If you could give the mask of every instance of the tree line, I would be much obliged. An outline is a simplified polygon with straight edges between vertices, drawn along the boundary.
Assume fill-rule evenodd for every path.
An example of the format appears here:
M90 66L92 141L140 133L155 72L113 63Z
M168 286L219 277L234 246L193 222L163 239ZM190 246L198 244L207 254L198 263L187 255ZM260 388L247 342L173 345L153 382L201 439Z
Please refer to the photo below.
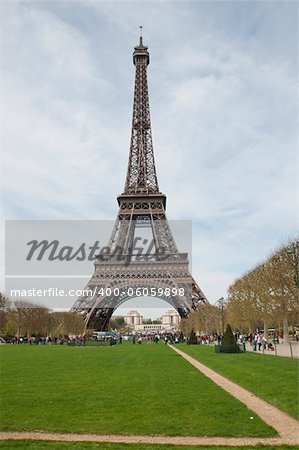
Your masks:
M227 323L231 324L234 329L244 333L254 333L257 328L264 330L265 337L268 338L268 328L283 330L285 341L288 340L290 330L298 324L298 294L299 290L298 265L298 256L299 242L295 240L281 246L276 250L264 261L254 267L232 283L228 288L226 301L222 299L214 305L200 306L198 310L191 313L188 318L181 321L181 329L184 334L189 334L192 329L202 334L209 334L213 333L222 334Z
M187 318L181 318L180 329L184 336L190 336L192 330L194 330L202 335L206 335L215 334L222 335L224 326L224 313L221 308L217 305L207 304L209 305L201 305L196 311L192 311Z
M14 336L18 338L21 336L31 337L29 336L52 336L81 335L84 329L84 321L82 317L75 313L69 312L54 312L50 310L45 306L34 303L28 300L10 300L0 293L0 332L1 336Z
M298 314L299 310L298 305L298 249L299 241L292 241L287 244L282 246L275 251L263 262L257 265L231 284L228 289L228 293L226 310L228 319L233 326L241 330L245 330L254 331L254 325L258 322L262 322L265 335L267 336L269 327L282 328L285 340L288 340L290 327L298 326Z

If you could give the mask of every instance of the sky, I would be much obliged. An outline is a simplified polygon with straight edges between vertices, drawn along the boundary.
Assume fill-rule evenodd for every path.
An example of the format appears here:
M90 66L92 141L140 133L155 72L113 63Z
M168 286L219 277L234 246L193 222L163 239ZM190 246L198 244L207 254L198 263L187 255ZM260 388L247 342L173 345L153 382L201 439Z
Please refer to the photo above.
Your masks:
M298 228L298 132L298 6L297 2L161 1L118 2L86 1L2 1L0 5L1 51L0 97L2 165L2 237L4 219L21 220L114 220L118 211L116 198L123 190L127 166L131 126L134 74L131 51L138 42L138 25L143 25L144 44L148 45L151 59L148 71L152 130L157 173L161 191L167 195L167 217L172 220L192 220L192 274L212 304L224 296L230 283L267 257L275 247L296 236ZM141 311L145 315L161 315L163 308L147 299L142 305L151 309ZM140 309L138 301L124 305ZM1 268L4 275L3 238Z

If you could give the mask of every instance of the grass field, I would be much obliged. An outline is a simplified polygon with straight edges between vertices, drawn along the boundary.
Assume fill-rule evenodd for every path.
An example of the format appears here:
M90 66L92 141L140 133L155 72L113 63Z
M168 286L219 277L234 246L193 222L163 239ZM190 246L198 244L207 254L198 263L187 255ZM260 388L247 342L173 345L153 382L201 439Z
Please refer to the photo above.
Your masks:
M194 450L198 449L203 450L297 450L297 447L284 445L280 446L268 446L260 445L255 447L251 446L238 447L220 446L184 446L168 445L136 444L124 444L96 443L78 443L72 442L68 443L43 441L32 441L28 440L24 441L14 441L10 440L6 441L0 442L0 448L5 449L12 449L17 450L21 449L38 450L110 450Z
M50 431L128 434L194 435L219 436L273 436L277 433L243 405L201 374L187 362L163 344L156 345L152 344L134 345L128 343L120 346L106 347L28 346L1 346L1 430L46 430Z
M298 418L298 377L299 371L298 360L284 357L255 354L250 352L238 354L216 354L213 346L199 345L191 345L179 344L178 348L219 373L247 389L272 404L296 418Z
M0 448L5 449L15 449L46 450L68 450L72 449L77 450L194 450L198 449L203 450L255 450L297 450L297 447L284 445L274 446L261 445L253 447L253 446L232 447L228 446L188 446L143 444L126 444L96 443L76 443L72 442L68 443L60 442L38 441L32 441L28 440L22 441L16 441L9 440L0 442Z

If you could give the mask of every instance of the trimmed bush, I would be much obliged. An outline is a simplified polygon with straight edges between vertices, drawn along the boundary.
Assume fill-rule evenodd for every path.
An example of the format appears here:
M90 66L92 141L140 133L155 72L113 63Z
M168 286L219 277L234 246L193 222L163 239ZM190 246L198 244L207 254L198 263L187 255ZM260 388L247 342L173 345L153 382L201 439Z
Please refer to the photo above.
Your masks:
M195 333L193 329L192 329L190 333L189 340L188 338L187 344L191 344L192 345L197 344L197 338Z
M220 346L220 352L225 353L240 353L240 349L238 344L237 344L230 325L228 324Z

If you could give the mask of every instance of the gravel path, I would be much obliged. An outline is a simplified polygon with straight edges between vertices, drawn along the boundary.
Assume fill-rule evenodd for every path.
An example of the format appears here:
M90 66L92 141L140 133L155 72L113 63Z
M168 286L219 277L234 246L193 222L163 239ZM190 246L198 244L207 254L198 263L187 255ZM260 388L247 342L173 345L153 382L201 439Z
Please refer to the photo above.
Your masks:
M287 445L288 444L299 445L299 422L282 411L256 396L250 392L224 377L173 346L170 346L173 350L179 354L201 372L224 390L243 403L250 409L256 413L261 419L276 430Z
M73 442L99 442L120 443L159 444L190 445L200 446L215 445L240 446L261 444L266 445L278 445L287 444L284 438L239 438L217 437L203 437L181 436L160 436L138 435L109 435L87 434L65 433L31 432L0 432L0 440L8 439L19 440L27 439L34 440L60 441Z
M0 440L12 439L17 440L29 439L32 440L41 440L75 442L100 442L123 443L165 444L202 446L213 445L241 446L250 445L281 445L285 444L290 445L299 445L299 422L280 410L257 397L250 392L230 381L183 352L172 346L170 346L173 350L179 354L201 372L226 391L243 403L250 409L256 413L262 420L274 428L280 436L276 438L255 438L205 437L183 436L160 436L138 435L109 435L89 434L67 433L52 433L39 431L27 432L14 432L6 431L0 432Z

